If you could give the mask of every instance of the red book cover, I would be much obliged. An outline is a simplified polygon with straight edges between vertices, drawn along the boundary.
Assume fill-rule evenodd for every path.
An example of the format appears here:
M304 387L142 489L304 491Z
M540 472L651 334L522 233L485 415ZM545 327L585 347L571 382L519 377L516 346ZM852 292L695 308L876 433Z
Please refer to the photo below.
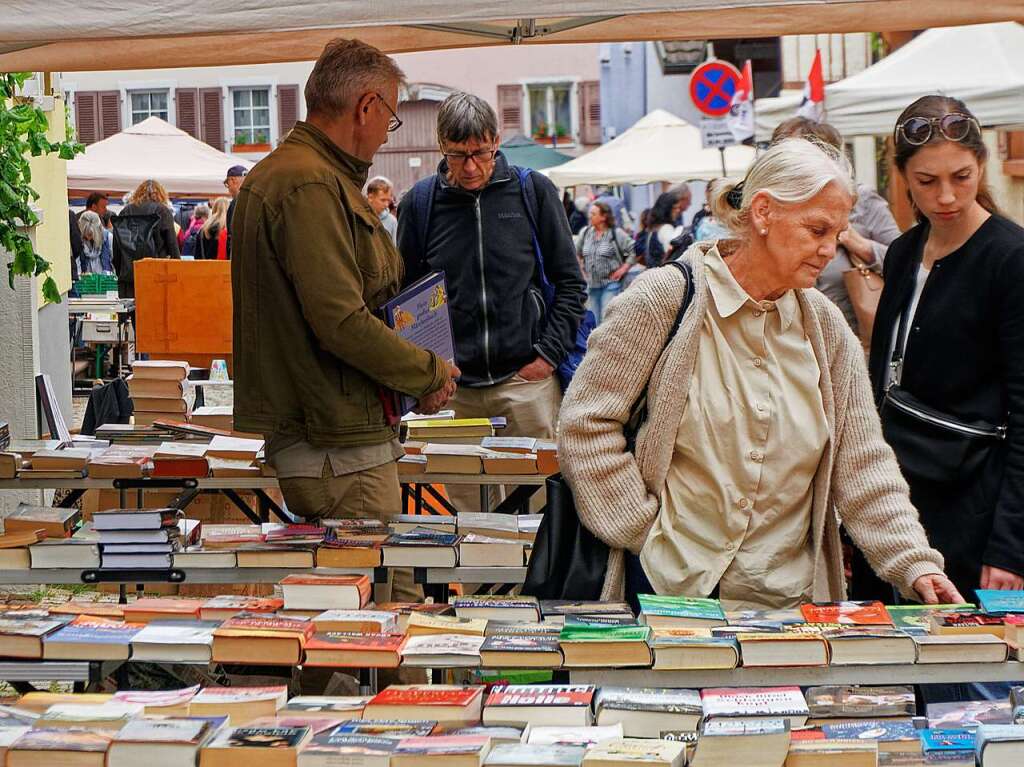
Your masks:
M404 639L404 635L398 634L393 634L338 632L317 633L306 644L306 650L370 651L397 652Z
M470 687L455 689L440 688L424 685L408 688L400 688L390 687L375 695L368 705L374 705L445 706L469 706L478 697L482 694L482 687Z
M932 614L935 620L941 627L1000 627L1011 621L1006 619L1013 616L998 616L979 613L962 612L941 613Z
M487 699L485 706L554 706L587 707L591 705L595 692L594 686L588 685L506 685L494 688Z
M878 601L843 601L837 602L803 604L800 611L807 622L812 623L831 623L843 625L893 625L892 619L884 605Z
M206 478L209 473L209 465L206 458L162 458L153 460L153 469L150 476L157 478Z
M285 633L302 635L308 638L312 636L315 630L314 623L307 621L278 617L249 615L244 613L226 620L216 632L226 631L241 632L262 632Z
M822 741L826 739L824 732L819 729L808 729L802 730L798 729L791 731L790 735L791 741Z

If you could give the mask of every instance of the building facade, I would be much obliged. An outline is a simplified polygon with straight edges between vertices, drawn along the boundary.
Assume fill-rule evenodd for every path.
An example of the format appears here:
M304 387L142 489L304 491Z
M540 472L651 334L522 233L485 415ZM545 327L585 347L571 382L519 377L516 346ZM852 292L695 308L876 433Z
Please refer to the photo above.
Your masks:
M371 174L390 177L400 192L435 170L440 158L435 132L438 105L451 91L467 91L487 100L497 109L503 138L522 133L576 155L601 143L601 116L598 45L547 45L481 48L400 54L395 57L410 82L398 110L405 125L380 150ZM271 151L306 112L303 87L311 71L312 62L234 67L63 73L61 81L80 140L86 144L96 142L155 115L223 152L256 161Z

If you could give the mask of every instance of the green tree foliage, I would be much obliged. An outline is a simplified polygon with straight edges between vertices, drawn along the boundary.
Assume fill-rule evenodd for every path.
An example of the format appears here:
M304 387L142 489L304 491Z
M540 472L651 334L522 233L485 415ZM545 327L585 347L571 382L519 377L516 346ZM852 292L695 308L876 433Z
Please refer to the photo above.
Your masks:
M47 138L48 122L45 113L31 101L17 96L18 89L31 77L31 73L0 73L0 245L14 257L8 265L9 283L13 289L15 276L45 276L42 286L43 298L48 302L59 303L61 299L56 283L50 275L51 264L36 252L29 237L18 228L38 224L38 219L30 206L39 196L31 186L32 179L29 158L57 152L61 159L69 160L84 150L84 146L74 140L68 123L65 141L53 143Z

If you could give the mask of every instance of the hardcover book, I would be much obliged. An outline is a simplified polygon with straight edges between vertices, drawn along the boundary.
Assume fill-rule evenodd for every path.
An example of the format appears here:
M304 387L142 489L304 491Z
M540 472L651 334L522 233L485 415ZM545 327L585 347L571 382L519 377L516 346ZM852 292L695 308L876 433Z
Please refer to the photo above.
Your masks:
M326 632L314 634L305 644L306 666L329 666L363 668L396 668L400 663L400 650L405 637L400 634L343 632Z
M802 727L810 715L803 695L799 687L789 686L787 687L755 688L709 688L702 691L701 698L705 716L709 718L786 718L792 727Z
M641 608L640 621L652 627L674 628L679 627L709 627L725 625L727 621L719 600L713 599L642 594L637 597Z
M816 719L839 718L860 718L903 717L916 715L915 693L912 687L904 686L876 687L844 685L832 685L807 688L805 695L811 717Z
M877 601L840 601L834 602L805 604L801 606L801 612L806 621L812 623L834 623L842 625L880 625L891 626L893 622L884 605Z

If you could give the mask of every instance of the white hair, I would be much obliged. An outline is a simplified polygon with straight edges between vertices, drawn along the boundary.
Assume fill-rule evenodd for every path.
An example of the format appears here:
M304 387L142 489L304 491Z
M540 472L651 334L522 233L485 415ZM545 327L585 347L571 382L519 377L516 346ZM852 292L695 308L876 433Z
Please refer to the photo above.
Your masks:
M100 216L93 211L86 210L81 213L78 218L78 225L80 233L84 239L89 241L94 248L99 248L103 245L104 230Z
M812 199L831 183L836 183L855 200L856 192L851 165L843 153L833 146L805 138L789 138L774 144L756 159L742 180L725 178L712 181L709 196L712 213L719 222L733 233L742 236L749 226L749 215L752 199L758 192L764 192L781 204L800 204ZM737 195L731 193L741 184L738 209L733 203Z

